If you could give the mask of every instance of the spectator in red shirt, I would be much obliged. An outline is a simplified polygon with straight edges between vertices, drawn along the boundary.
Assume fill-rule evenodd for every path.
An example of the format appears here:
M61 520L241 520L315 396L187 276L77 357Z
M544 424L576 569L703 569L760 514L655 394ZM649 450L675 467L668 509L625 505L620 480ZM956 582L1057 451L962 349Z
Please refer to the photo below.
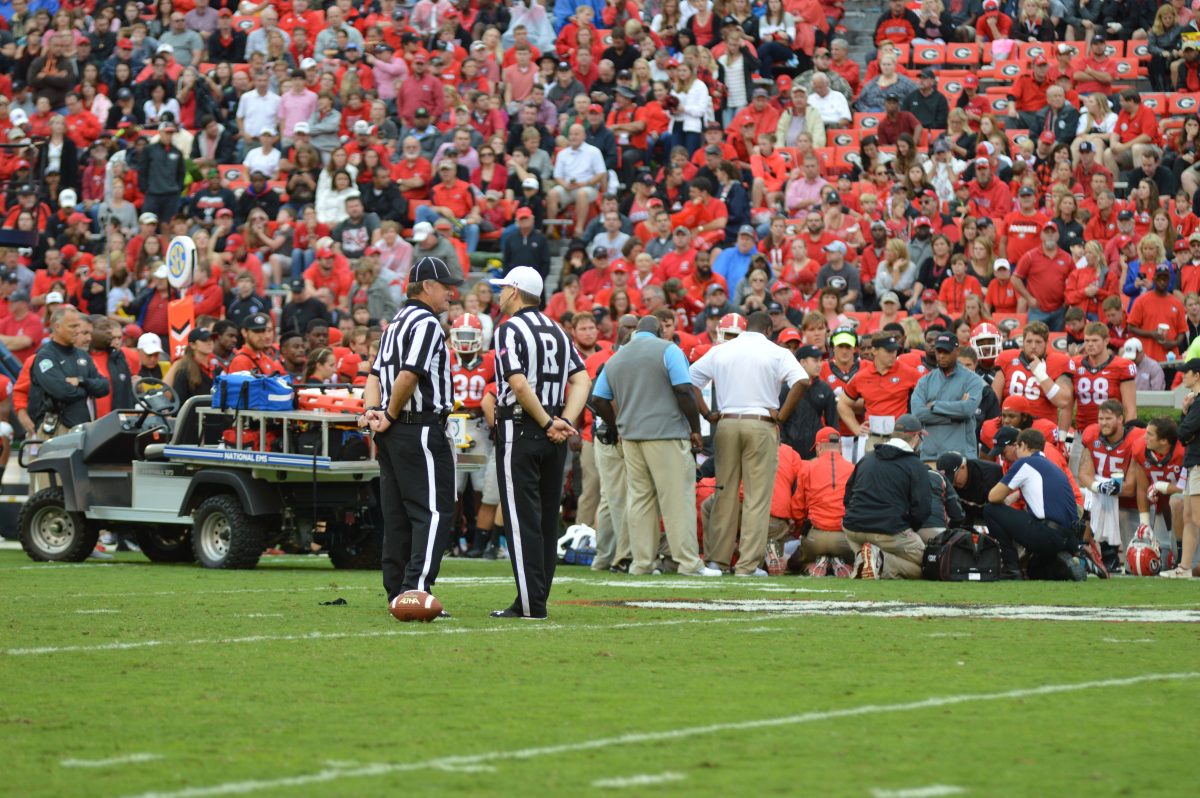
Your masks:
M340 266L335 265L335 253L330 247L319 248L316 254L316 260L304 273L308 293L313 294L321 288L328 288L340 304L348 296L353 282L353 276L345 259Z
M976 42L982 44L998 40L1009 39L1013 23L1011 18L999 10L1000 6L998 0L984 0L982 7L983 12L978 18L975 26L976 30Z
M1172 269L1169 263L1159 263L1154 272L1153 291L1144 293L1134 301L1128 317L1129 332L1141 340L1146 356L1155 361L1165 360L1168 351L1174 351L1185 341L1188 328L1185 309L1182 302L1168 291L1172 276Z
M985 157L980 157L975 160L975 179L968 184L970 196L983 214L992 218L1002 219L1013 209L1012 195L1008 186L993 175L991 160Z
M1074 266L1070 256L1058 247L1058 227L1048 220L1043 226L1041 234L1041 247L1025 254L1017 265L1013 281L1014 285L1027 304L1030 321L1042 321L1053 331L1061 331L1064 325L1065 305L1065 289L1067 278Z
M8 297L9 314L0 319L0 341L20 363L24 363L40 346L45 336L45 331L38 316L30 311L30 296L22 290L18 289Z
M920 141L923 129L920 123L914 115L908 111L901 110L901 95L895 91L889 91L885 96L884 108L886 116L879 122L877 136L880 145L894 145L902 134L907 133L911 135L915 141Z
M1115 129L1109 134L1108 148L1104 153L1105 165L1112 171L1132 169L1135 163L1140 163L1140 156L1146 149L1161 142L1161 136L1158 129L1158 120L1154 112L1148 107L1142 104L1140 95L1135 89L1127 88L1120 93L1121 110L1118 116Z
M212 265L204 262L200 262L196 264L194 281L185 293L193 298L193 307L196 317L207 315L219 319L224 317L225 309L225 294L218 281L213 275Z
M428 222L433 225L441 218L449 219L452 224L462 223L462 236L466 243L468 253L474 252L478 246L481 219L471 185L465 181L458 179L454 162L444 158L439 164L438 171L439 182L432 189L430 205L418 206L413 217L416 222Z
M992 313L1014 313L1025 312L1025 299L1019 295L1012 281L1012 271L1009 262L1004 259L996 259L993 268L994 279L989 283L985 299L985 304Z
M1116 60L1107 55L1107 42L1103 31L1095 31L1092 38L1087 52L1080 55L1070 65L1074 71L1072 75L1076 91L1080 96L1096 92L1108 95L1112 85L1116 78Z

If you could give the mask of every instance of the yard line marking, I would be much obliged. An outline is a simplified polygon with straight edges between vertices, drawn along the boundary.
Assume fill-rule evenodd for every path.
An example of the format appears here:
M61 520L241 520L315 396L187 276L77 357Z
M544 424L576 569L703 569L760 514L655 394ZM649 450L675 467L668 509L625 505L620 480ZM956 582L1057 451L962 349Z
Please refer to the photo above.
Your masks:
M106 609L99 608L95 609L79 609L75 610L75 614L118 614L122 611L114 609Z
M134 562L107 563L85 562L72 563L56 562L46 562L41 564L20 566L9 570L38 570L46 573L53 572L61 572L73 568L97 568L114 567L126 565L146 565L146 563Z
M382 589L373 586L340 585L336 587L325 586L321 587L259 588L247 588L204 590L179 590L132 592L112 592L90 593L60 594L59 598L93 598L97 597L120 598L137 598L185 595L191 596L202 595L251 594L277 593L338 592L352 590L373 590L383 594ZM23 594L5 597L11 599L30 599L45 600L45 594Z
M626 777L599 779L592 782L592 787L619 789L641 786L649 786L682 781L687 778L684 774L670 771L658 774L642 774Z
M1115 644L1151 644L1156 642L1156 640L1148 638L1136 638L1124 639L1118 638L1107 637L1102 638L1103 642Z
M253 618L281 618L286 616L282 613L246 613L242 615L242 617Z
M254 644L259 643L384 638L403 636L426 636L503 633L521 631L602 630L721 623L760 623L769 619L742 617L743 618L676 619L608 624L525 624L491 627L459 627L447 626L441 629L397 629L360 632L313 632L293 634L257 635L223 638L207 638L183 640L157 640L117 641L97 644L0 649L0 654L11 656L36 656L69 653L116 651L185 646Z
M930 638L957 638L972 637L971 633L961 632L937 632L924 635Z
M354 777L385 776L397 773L440 768L445 765L475 765L506 761L521 761L570 753L599 750L619 746L677 740L712 734L784 727L837 719L906 712L979 702L1026 698L1097 689L1128 686L1149 682L1190 680L1200 677L1200 672L1184 672L1146 674L1132 677L1014 689L1000 692L951 695L893 704L874 704L803 714L656 731L626 733L621 735L539 747L488 752L467 756L446 756L418 762L369 764L357 769L328 769L312 773L266 779L250 779L171 791L156 791L140 794L135 798L206 798L210 796L241 795L267 790L304 787Z
M931 785L926 787L903 789L872 789L873 798L937 798L941 796L959 795L967 792L963 788L950 785Z
M820 615L826 616L849 615L888 618L972 618L1034 621L1177 623L1200 623L1200 610L1168 610L1109 607L980 604L970 605L930 604L901 601L842 601L767 599L712 599L689 601L665 599L635 599L616 601L597 600L577 603L614 607L633 607L656 610L685 610L716 612L764 613L797 616Z
M162 755L150 753L135 753L130 755L101 759L65 759L60 762L60 766L67 767L100 768L119 765L149 762L163 759Z

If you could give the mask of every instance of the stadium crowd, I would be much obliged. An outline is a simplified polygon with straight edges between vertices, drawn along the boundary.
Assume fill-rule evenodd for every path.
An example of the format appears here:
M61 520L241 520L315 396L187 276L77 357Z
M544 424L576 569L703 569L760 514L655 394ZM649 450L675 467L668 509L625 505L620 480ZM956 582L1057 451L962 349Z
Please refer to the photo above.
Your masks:
M1045 572L1069 578L1118 568L1136 526L1157 523L1184 543L1175 576L1190 576L1200 518L1200 473L1188 480L1193 425L1139 421L1134 393L1200 380L1200 161L1200 22L1183 0L887 2L862 63L851 57L839 0L516 0L371 0L165 0L123 3L0 1L0 173L6 184L0 242L0 367L20 438L126 406L134 378L164 376L183 397L206 392L218 370L284 371L299 381L362 382L384 327L403 303L413 258L436 256L469 281L448 314L456 393L486 446L492 331L503 317L481 271L530 265L548 279L556 247L564 262L545 311L569 331L595 379L618 346L648 334L678 346L701 393L694 407L679 399L691 447L703 453L691 509L712 571L759 574L769 562L817 575L911 576L917 543L948 527L985 524L1005 543L1006 574L1020 575L1009 538L1032 548L993 505L1015 505L1062 531L1066 561ZM660 514L678 548L675 520L623 466L620 405L614 426L587 417L570 476L574 497L564 512L601 535L595 568L672 568L671 547L628 538ZM745 361L781 369L777 401L719 402L731 379L710 363L735 338L789 349L787 368L759 349ZM191 236L201 257L192 286L196 331L171 353L165 246L175 235ZM463 553L495 555L502 525L490 469L461 477ZM1067 475L1076 525L1031 499L1029 460ZM778 453L741 443L742 468L723 468L721 436L751 423L778 425ZM43 364L55 348L87 352L108 389ZM887 492L912 461L929 465L918 492ZM734 481L771 465L775 491L746 479L740 522ZM56 390L85 415L59 418ZM864 508L854 494L903 502Z

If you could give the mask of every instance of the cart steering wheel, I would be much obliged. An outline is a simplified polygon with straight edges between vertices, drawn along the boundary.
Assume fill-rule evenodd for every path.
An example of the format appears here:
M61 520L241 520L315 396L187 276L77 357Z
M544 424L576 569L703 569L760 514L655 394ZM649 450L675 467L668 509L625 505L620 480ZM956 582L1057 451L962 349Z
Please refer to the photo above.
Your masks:
M174 416L179 408L179 400L172 387L160 379L150 377L139 380L134 386L135 403L142 411L136 423L136 428L141 428L147 418L151 415L155 415L161 418L163 422L167 423L169 417Z

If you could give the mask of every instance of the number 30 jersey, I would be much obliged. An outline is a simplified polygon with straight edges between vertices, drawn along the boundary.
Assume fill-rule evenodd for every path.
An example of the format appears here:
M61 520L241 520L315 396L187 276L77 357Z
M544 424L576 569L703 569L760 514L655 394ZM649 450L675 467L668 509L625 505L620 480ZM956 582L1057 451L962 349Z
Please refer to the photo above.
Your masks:
M494 352L488 351L476 357L467 365L463 364L462 356L455 352L451 352L451 378L454 400L466 409L479 409L486 386L495 380Z
M1071 358L1068 369L1074 382L1074 391L1076 406L1075 428L1080 431L1097 422L1099 406L1110 398L1120 400L1120 386L1123 381L1136 379L1137 369L1134 363L1122 357L1112 356L1099 367L1093 367L1083 355Z

